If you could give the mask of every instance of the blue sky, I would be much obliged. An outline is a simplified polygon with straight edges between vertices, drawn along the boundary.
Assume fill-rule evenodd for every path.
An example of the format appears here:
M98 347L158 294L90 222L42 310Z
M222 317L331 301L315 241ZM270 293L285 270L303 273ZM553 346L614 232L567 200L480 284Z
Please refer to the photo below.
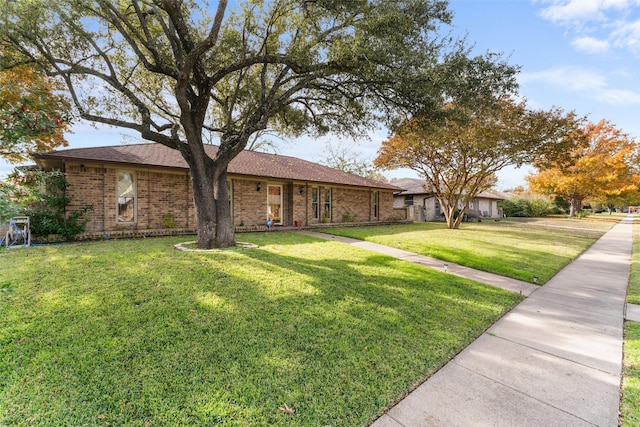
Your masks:
M467 34L469 43L475 43L475 53L488 51L502 52L509 57L509 63L522 66L518 78L521 97L526 98L530 107L546 109L556 106L588 116L591 121L609 120L634 138L640 137L640 4L640 0L450 0L450 8L454 13L452 32L459 35ZM72 148L137 142L135 136L126 136L122 130L109 128L95 129L81 122L67 138ZM316 161L325 157L325 142L303 139L289 141L281 146L279 153ZM373 159L378 148L387 135L385 129L372 129L369 141L360 141L353 151L366 158ZM500 172L498 187L504 189L524 184L527 168ZM415 176L409 170L386 173L390 177ZM12 166L0 161L0 177L12 171ZM335 136L332 143L340 142Z

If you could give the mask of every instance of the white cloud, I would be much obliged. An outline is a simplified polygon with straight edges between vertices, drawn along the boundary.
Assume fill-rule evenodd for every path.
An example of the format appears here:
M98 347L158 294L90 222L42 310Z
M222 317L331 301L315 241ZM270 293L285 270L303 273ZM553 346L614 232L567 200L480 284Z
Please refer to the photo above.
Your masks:
M537 82L541 81L553 86L562 87L574 92L585 92L595 90L601 90L607 87L607 81L605 77L600 74L591 71L573 67L566 67L562 68L557 68L535 73L522 73L519 79L521 83Z
M616 30L615 30L610 34L615 46L627 49L636 55L640 54L640 20L633 22L619 23Z
M640 93L630 90L612 88L606 76L592 71L575 67L562 67L535 73L524 73L520 75L519 80L521 84L534 83L543 83L547 85L584 96L609 105L620 106L640 105Z
M640 0L531 0L542 5L540 16L559 25L567 27L569 32L576 33L572 46L577 50L584 53L595 54L608 52L611 48L624 49L640 57L640 20L632 18L637 12L640 5Z
M635 5L640 4L639 0L541 0L540 2L548 5L541 10L542 17L551 21L563 24L575 24L580 22L599 21L604 21L608 20L607 15L611 10L620 11L624 11Z
M591 37L580 37L576 39L570 44L577 50L585 53L592 54L603 54L608 52L610 47L610 43L605 40L601 40Z
M640 105L640 93L629 90L621 89L605 89L595 93L596 99L611 105Z

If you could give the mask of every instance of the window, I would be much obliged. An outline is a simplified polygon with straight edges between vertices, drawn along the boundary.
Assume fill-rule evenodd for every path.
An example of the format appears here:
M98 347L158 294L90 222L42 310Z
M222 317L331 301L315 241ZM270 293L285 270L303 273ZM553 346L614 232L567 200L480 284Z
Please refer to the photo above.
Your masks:
M135 177L133 172L120 171L117 175L117 222L124 223L132 223L136 221L136 194Z
M435 212L435 216L438 217L442 214L441 207L439 200L436 198L434 198L434 204Z
M373 216L374 218L378 218L379 214L379 191L375 191L373 194Z
M413 206L414 202L414 196L412 195L406 195L404 199L404 204L408 206Z
M324 188L324 207L323 220L327 222L331 221L331 188Z
M312 218L315 219L319 219L319 188L314 186L311 190L311 204Z

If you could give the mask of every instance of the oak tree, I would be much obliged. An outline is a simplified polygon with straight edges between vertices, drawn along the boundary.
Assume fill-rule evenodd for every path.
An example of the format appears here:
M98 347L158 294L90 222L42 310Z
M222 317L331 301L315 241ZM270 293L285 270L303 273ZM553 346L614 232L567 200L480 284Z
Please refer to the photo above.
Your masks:
M578 142L563 156L554 161L537 164L537 173L529 175L527 178L530 189L535 192L559 196L570 202L570 216L574 217L581 210L583 201L590 200L607 204L617 199L634 199L638 192L640 184L640 176L638 168L638 143L606 119L596 123L589 123L582 128L579 137L587 143Z
M331 132L349 135L365 134L376 122L400 113L418 110L427 111L440 103L444 93L466 94L491 91L494 85L513 84L513 68L495 54L471 57L465 41L438 34L441 26L451 22L446 0L314 0L250 0L231 2L220 0L210 5L200 0L57 0L31 0L27 2L7 2L0 35L21 53L21 60L33 62L66 85L80 117L90 121L136 130L142 138L178 150L189 165L198 222L198 246L203 248L233 246L235 242L227 191L227 165L240 153L255 134L268 129L290 136ZM219 150L211 158L204 151L203 133L217 135ZM492 74L493 79L477 79L480 74ZM483 73L469 73L476 68Z
M449 103L437 115L425 115L412 117L401 125L390 139L384 142L375 161L376 166L388 169L409 168L419 173L425 180L426 189L433 192L441 205L449 229L459 228L468 204L480 193L491 188L496 182L496 173L508 165L520 166L536 158L553 157L555 152L561 152L568 142L565 135L573 130L580 120L573 114L557 109L547 111L527 109L525 102L518 102L506 95L493 100L485 98L484 103L472 106Z

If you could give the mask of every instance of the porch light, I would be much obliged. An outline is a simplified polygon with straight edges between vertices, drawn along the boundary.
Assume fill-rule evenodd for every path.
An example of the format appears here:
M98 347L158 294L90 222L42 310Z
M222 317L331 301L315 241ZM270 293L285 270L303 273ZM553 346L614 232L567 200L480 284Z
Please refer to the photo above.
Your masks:
M261 184L262 183L258 182L256 187L256 191L258 191L258 193L261 189Z
M299 193L300 194L302 195L304 192L304 186L300 186Z

